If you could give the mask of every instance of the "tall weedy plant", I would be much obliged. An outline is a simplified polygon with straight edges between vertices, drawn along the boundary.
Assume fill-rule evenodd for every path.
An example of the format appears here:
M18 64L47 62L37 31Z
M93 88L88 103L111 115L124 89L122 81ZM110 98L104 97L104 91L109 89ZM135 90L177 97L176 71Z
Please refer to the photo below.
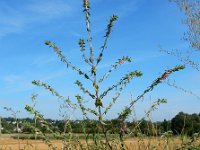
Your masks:
M115 70L120 66L127 62L130 63L132 59L128 56L124 56L117 60L103 76L99 78L97 70L103 58L104 53L107 47L107 43L113 29L113 27L119 16L113 15L111 16L107 26L105 35L103 43L101 47L97 56L93 55L95 50L93 46L93 40L91 32L90 11L90 4L89 0L83 0L83 10L85 17L86 28L87 34L87 40L81 38L78 43L80 47L80 51L82 55L84 61L90 68L90 72L85 72L79 68L73 65L62 53L62 52L56 44L50 41L45 41L45 44L51 47L65 65L70 69L74 71L85 79L88 83L92 85L93 89L86 89L82 82L78 80L74 83L80 88L84 95L88 95L90 98L90 100L94 102L95 108L91 107L89 108L85 106L83 102L84 98L80 93L75 96L77 103L73 103L70 98L66 98L58 93L56 90L49 85L43 82L35 79L32 83L38 86L43 87L54 95L59 99L64 100L71 108L76 109L81 109L84 117L88 119L90 118L91 114L95 115L98 119L98 126L103 134L105 139L101 141L101 148L106 149L114 149L112 143L108 137L107 133L108 131L106 127L107 125L104 118L119 98L121 93L128 83L130 83L134 78L141 77L142 73L136 70L130 72L126 74L116 83L106 88L102 87L101 83L105 81L111 74L113 70ZM123 110L119 115L118 119L123 122L131 113L133 105L139 100L147 93L154 89L155 85L156 86L168 77L172 73L180 70L184 68L184 66L177 66L173 68L168 70L167 70L159 77L140 95L127 106ZM115 95L111 99L108 106L105 105L105 98L110 92L115 90L116 88ZM94 141L95 145L98 146L98 142ZM85 54L89 51L89 57ZM88 46L89 50L86 49L86 46ZM126 148L122 145L122 149Z
M16 124L16 128L15 128L17 135L18 146L19 150L21 149L21 147L19 137L20 131L19 124L19 120L17 115L19 115L17 114L21 112L20 111L16 111L11 108L5 107L4 108L6 111L11 113L12 117L13 117L15 122L12 123Z

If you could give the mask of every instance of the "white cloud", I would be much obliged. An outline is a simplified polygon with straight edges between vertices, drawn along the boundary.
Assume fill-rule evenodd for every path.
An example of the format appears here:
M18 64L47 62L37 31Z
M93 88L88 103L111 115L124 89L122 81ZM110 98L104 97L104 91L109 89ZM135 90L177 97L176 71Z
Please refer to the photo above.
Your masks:
M0 37L1 37L11 32L13 33L19 31L19 30L21 27L23 23L22 22L20 16L21 16L19 11L11 7L4 3L3 2L3 6L1 3L0 10Z
M22 3L21 7L13 7L13 5L9 5L9 3L3 2L5 3L2 2L0 6L0 37L2 37L8 34L13 33L18 33L26 29L27 26L33 25L36 23L47 22L57 18L63 17L71 15L73 11L75 10L71 8L72 6L65 1L57 0L58 1L44 0L42 1L34 1L30 3Z
M9 76L5 76L4 79L4 81L8 84L6 85L11 85L15 83L15 81L20 79L20 77L15 75L7 75Z
M51 18L57 17L65 15L68 15L72 10L72 9L69 5L69 4L64 1L62 1L56 0L58 1L37 1L37 3L32 4L27 7L28 11L30 11L34 13L36 15L40 15L38 16L40 19L41 15L42 17Z
M139 63L147 61L153 61L151 60L156 59L166 56L166 54L157 53L153 54L152 53L146 56L138 57L137 56L134 60L133 58L133 63Z
M26 78L18 75L10 74L12 75L8 75L3 78L3 80L5 84L3 91L6 91L10 93L15 92L19 92L29 90L33 88L33 86L30 81Z
M118 11L119 13L117 14L121 17L124 17L128 14L132 12L137 11L137 10L139 6L139 2L141 2L141 0L140 1L138 0L134 0L121 6Z
M33 60L33 63L32 61L31 65L39 67L46 66L50 65L49 64L58 62L59 58L49 55L50 56L45 55L43 56L39 56Z
M46 82L50 81L54 79L61 78L67 75L69 76L72 71L67 71L64 69L58 69L51 73L46 74L48 73L37 72L26 72L18 74L11 74L3 76L0 80L1 85L3 85L4 86L0 86L0 90L4 93L15 93L28 91L32 91L35 87L36 86L31 83L34 80L41 80L42 82Z

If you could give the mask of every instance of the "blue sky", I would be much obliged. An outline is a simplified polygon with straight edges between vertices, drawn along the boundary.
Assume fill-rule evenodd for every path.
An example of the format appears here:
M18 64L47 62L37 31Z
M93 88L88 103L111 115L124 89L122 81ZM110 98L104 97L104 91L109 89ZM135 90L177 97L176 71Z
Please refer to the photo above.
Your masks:
M82 0L36 0L0 0L0 7L0 73L0 115L5 116L11 115L2 108L5 107L11 107L15 110L21 110L20 117L30 116L24 110L25 104L31 103L30 97L32 93L40 94L37 101L37 109L41 112L48 118L61 118L58 114L58 108L61 103L48 92L31 84L31 80L41 80L51 85L64 96L69 96L75 102L74 95L80 93L74 83L78 77L86 85L88 84L84 81L62 63L60 61L50 48L44 45L44 40L50 40L56 43L61 49L66 57L77 66L85 71L89 71L82 60L78 44L79 38L86 38L86 34L84 18L82 11ZM109 85L117 81L125 73L132 70L139 70L143 72L143 77L134 80L125 89L118 102L108 114L107 118L111 118L116 117L118 112L126 105L130 102L130 95L135 97L143 91L157 77L165 70L181 63L176 58L160 52L160 46L166 50L179 49L184 52L189 49L187 42L180 40L187 29L182 23L183 16L180 12L176 5L166 0L156 0L152 1L146 0L126 0L126 2L119 0L96 0L91 2L91 21L92 33L94 40L94 46L96 55L103 41L103 37L105 33L106 26L111 15L116 14L120 17L114 28L105 53L104 58L99 67L100 74L108 70L110 65L123 56L128 56L132 57L133 62L122 67L117 71L113 72L111 78L107 79L103 86L104 90ZM137 117L141 118L152 102L160 98L164 98L168 99L168 103L161 106L153 114L153 120L169 119L179 112L199 113L200 100L166 85L162 84L153 91L144 97L144 100L136 105L135 110ZM184 70L174 74L169 78L176 81L177 84L198 94L200 90L199 84L200 84L198 73L189 66ZM73 112L72 119L80 119L80 111ZM194 60L198 60L199 53L194 53L192 56ZM105 102L107 104L112 95L109 95ZM90 100L88 102L89 107L94 107Z

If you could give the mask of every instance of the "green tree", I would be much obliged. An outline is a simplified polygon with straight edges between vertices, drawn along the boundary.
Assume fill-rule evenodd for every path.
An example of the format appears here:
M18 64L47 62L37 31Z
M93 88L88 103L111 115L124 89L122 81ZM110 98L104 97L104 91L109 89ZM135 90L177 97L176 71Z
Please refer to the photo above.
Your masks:
M164 120L161 124L162 129L163 127L163 132L166 132L170 130L171 129L170 125L171 127L170 121L167 121L165 118Z
M196 133L200 132L200 117L196 114L194 114L190 115L186 113L181 112L177 114L171 121L171 128L174 134L178 135L181 134L186 134L191 136L192 135L195 133Z

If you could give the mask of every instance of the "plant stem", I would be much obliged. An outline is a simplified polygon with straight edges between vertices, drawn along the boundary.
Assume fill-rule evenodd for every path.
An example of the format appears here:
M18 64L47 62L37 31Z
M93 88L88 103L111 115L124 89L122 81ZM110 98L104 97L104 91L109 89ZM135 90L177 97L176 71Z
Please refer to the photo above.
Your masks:
M17 132L18 146L19 150L20 150L20 146L19 135L19 129L18 120L16 118L16 122Z
M35 150L37 150L37 144L36 139L37 141L37 134L35 130L35 136L34 134L35 138ZM35 115L34 119L35 129L37 124L37 119Z

